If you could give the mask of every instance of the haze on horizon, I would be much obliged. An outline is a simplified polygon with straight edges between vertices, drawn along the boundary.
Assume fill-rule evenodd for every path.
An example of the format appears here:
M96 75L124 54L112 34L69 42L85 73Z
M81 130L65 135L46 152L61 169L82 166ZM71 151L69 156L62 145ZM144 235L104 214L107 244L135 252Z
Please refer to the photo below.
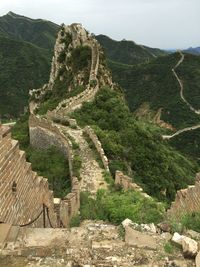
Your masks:
M91 32L98 34L104 34L114 39L119 40L123 39L132 40L139 44L166 49L184 49L192 46L195 47L200 46L200 36L199 32L200 18L199 14L200 4L200 0L123 0L61 0L34 0L34 2L30 2L26 0L0 0L0 16L6 15L9 11L32 18L39 18L46 19L59 24L63 23L68 24L79 22Z

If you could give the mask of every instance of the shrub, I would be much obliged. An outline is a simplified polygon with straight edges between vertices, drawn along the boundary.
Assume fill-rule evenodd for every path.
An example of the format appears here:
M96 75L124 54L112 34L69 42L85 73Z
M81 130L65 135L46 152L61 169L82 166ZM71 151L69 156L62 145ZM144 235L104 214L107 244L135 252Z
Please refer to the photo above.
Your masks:
M200 212L193 212L191 213L190 213L183 215L180 221L184 228L185 227L186 229L190 229L195 231L200 232Z
M128 218L132 220L137 223L157 223L162 220L164 212L164 206L151 199L144 198L140 193L132 191L124 192L125 191L117 192L112 192L103 190L99 190L96 199L92 199L89 193L81 193L81 219L93 219L109 221L115 224L120 224L124 219Z
M70 227L79 227L81 222L80 215L76 215L72 217L70 221Z
M66 57L66 55L65 51L64 51L60 52L60 53L57 59L57 60L59 63L63 63L65 61Z

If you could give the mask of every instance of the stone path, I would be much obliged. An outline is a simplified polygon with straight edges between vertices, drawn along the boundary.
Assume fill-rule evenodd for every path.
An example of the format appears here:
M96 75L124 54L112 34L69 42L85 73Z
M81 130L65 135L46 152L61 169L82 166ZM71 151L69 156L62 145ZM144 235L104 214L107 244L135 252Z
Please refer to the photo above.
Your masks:
M80 151L80 155L82 162L82 167L80 171L81 182L80 180L81 191L89 191L94 195L95 195L98 189L102 188L106 189L107 188L107 184L104 179L103 174L104 169L101 168L98 163L95 159L94 157L94 153L89 146L83 135L83 130L79 128L77 129L73 129L69 127L58 125L58 126L64 134L68 134L75 139L75 142L79 145Z

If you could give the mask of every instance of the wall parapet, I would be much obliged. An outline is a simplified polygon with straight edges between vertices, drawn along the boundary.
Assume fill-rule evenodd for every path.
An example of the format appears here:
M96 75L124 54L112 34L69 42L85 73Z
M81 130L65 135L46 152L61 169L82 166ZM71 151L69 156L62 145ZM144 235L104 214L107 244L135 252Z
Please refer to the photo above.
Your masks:
M30 143L33 147L46 149L50 147L50 146L54 146L56 147L68 158L69 164L70 177L74 176L73 175L73 150L71 144L67 138L66 137L52 121L46 120L48 119L38 117L32 114L31 114L29 118L29 127Z
M147 198L151 198L151 196L150 196L144 192L143 193L143 189L138 185L131 180L133 179L128 176L123 174L124 173L120 171L116 171L115 176L115 185L117 185L121 187L125 190L131 190L136 191L142 193L140 194Z
M55 209L57 216L57 221L60 227L65 227L69 226L70 220L78 211L80 207L80 186L77 178L73 174L73 151L71 141L66 138L68 137L64 135L57 125L56 125L50 120L44 118L38 117L32 114L31 114L29 118L29 122L30 142L33 147L46 149L53 145L56 147L68 158L70 174L71 182L71 192L66 195L63 200L55 198L54 201Z
M53 196L53 192L49 190L49 185L47 179L38 175L32 170L31 165L25 158L25 152L20 150L19 147L18 141L11 138L9 130L1 126L0 129L0 221L14 225L17 225L22 227L28 225L32 227L57 227L56 216L54 211Z
M195 185L191 185L184 189L178 190L174 202L173 201L170 208L167 212L167 217L173 217L176 219L178 219L183 215L187 213L198 212L200 212L200 174L198 173L197 172Z
M107 156L106 156L103 148L102 145L94 131L90 126L86 126L84 129L84 131L91 140L93 143L102 161L103 165L105 169L105 170L109 171L109 164Z

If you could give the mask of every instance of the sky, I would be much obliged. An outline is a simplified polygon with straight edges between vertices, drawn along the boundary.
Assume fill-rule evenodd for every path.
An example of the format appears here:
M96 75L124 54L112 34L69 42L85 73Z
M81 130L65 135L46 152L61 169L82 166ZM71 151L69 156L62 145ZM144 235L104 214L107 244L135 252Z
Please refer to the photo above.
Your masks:
M0 17L11 11L18 14L33 18L40 18L49 20L59 24L63 23L68 24L76 22L82 23L84 27L91 32L97 34L103 34L107 35L113 39L120 40L124 39L128 40L132 40L139 44L166 49L181 49L200 46L200 0L111 0L35 0L31 1L25 0L0 0Z

